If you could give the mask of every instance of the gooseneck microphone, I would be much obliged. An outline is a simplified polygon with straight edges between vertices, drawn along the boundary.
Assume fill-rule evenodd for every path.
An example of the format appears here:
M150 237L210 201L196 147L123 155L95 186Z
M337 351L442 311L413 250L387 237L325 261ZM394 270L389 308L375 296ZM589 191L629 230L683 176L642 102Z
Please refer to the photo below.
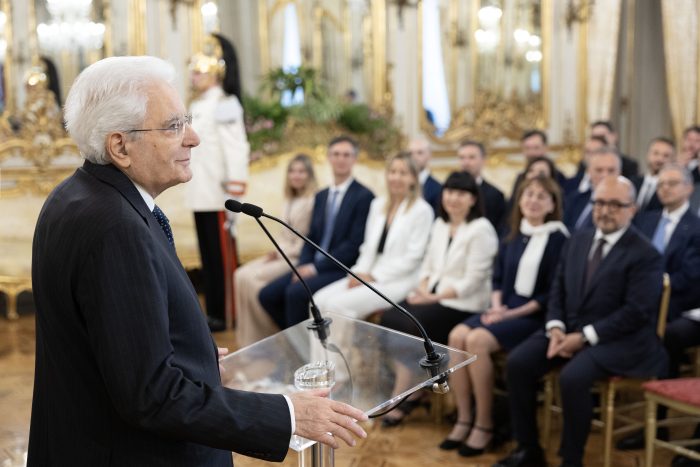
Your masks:
M242 213L247 215L253 217L281 255L292 271L296 276L304 288L309 298L309 308L314 322L308 327L316 332L324 348L326 347L326 343L329 333L329 326L332 321L327 318L323 318L313 299L313 294L306 282L262 222L259 219L263 215L263 211L260 207L246 203L241 203L232 199L225 201L225 208L235 213Z
M415 325L423 339L426 356L420 360L420 365L430 372L431 376L436 376L447 356L443 353L437 352L432 341L422 325L414 316L363 279L307 237L282 220L272 215L265 213L261 207L247 203L243 203L233 200L226 200L225 207L229 210L235 212L241 212L254 218L279 250L278 246L260 220L260 217L268 218L284 226L330 260L337 266L371 290L389 304L411 320ZM434 382L432 389L435 393L445 393L449 391L446 375ZM321 326L329 321L322 318L320 312L311 298L311 307L315 325ZM301 281L304 281L285 255L286 261ZM310 297L312 295L307 285L303 283Z

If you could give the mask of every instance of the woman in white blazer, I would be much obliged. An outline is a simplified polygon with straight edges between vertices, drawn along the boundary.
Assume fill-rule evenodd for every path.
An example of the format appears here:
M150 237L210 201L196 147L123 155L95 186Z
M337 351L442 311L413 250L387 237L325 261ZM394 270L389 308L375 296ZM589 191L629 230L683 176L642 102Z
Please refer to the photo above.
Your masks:
M443 187L439 217L434 221L429 245L421 268L418 285L409 295L403 306L421 322L431 339L440 343L446 343L451 329L473 314L479 313L488 308L494 259L498 250L498 237L490 222L483 215L482 203L478 186L474 178L466 172L453 172L447 179ZM417 330L411 321L394 309L390 309L382 316L381 325L417 336ZM414 408L419 404L418 398L409 398L404 404L384 418L383 426L395 426ZM396 386L397 392L402 389L402 376L407 370L397 367Z
M289 266L274 249L264 256L247 263L234 272L236 319L236 341L239 348L250 345L280 330L262 307L258 299L259 292L263 287L283 274L289 271ZM284 191L285 201L283 208L283 219L302 234L307 234L309 230L317 185L310 157L304 154L298 154L288 164ZM277 242L293 264L297 263L304 241L286 229L282 229L277 237Z
M375 198L372 202L366 223L364 241L360 249L360 256L351 271L369 282L388 297L397 302L405 299L409 291L417 284L419 267L427 245L434 211L421 195L417 169L409 154L401 153L390 159L387 165L386 174L388 196ZM340 313L353 318L363 319L372 312L389 306L385 301L349 275L321 289L314 296L314 300L322 313L328 311Z

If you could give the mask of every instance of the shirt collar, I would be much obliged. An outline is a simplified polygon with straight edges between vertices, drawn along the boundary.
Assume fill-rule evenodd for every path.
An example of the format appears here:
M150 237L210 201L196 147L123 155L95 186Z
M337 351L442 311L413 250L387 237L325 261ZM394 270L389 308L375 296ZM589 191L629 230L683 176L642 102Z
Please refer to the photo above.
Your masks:
M419 174L419 181L421 185L425 184L426 181L430 175L430 171L426 168L427 169L423 169Z
M132 180L132 182L140 194L151 212L152 212L155 206L155 201L153 197L141 186Z
M628 224L627 226L609 234L603 234L600 229L596 229L594 239L594 243L603 238L605 239L607 245L613 247L617 242L625 233L628 230L629 226Z
M346 181L339 185L331 185L330 189L332 190L336 190L339 194L341 193L345 193L354 180L354 177L350 176Z
M682 206L672 212L668 212L667 208L663 208L662 215L668 218L673 224L677 224L689 208L689 203L687 200Z

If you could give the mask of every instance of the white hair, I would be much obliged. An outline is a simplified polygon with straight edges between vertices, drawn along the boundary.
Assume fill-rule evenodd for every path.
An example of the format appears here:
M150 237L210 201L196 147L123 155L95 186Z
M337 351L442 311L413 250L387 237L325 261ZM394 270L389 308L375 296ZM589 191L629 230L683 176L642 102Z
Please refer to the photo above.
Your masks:
M126 57L109 57L94 63L81 72L74 82L67 97L64 110L66 128L77 145L82 157L96 164L109 164L110 160L106 152L106 136L112 132L138 129L145 121L148 89L160 81L171 85L175 79L175 70L171 64L159 58L147 56L130 56Z

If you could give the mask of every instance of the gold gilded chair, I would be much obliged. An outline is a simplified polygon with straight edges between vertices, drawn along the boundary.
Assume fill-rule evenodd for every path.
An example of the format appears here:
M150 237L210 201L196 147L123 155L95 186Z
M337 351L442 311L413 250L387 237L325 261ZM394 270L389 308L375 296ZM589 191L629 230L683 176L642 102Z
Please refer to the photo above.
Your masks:
M668 449L678 454L700 461L700 452L689 449L689 447L700 445L700 439L666 441L656 438L657 426L663 426L678 425L692 422L697 423L700 419L700 377L650 381L643 384L646 402L646 420L645 435L646 439L645 466L653 467L654 451L656 447ZM661 421L657 421L657 407L659 403L686 416L670 418Z

